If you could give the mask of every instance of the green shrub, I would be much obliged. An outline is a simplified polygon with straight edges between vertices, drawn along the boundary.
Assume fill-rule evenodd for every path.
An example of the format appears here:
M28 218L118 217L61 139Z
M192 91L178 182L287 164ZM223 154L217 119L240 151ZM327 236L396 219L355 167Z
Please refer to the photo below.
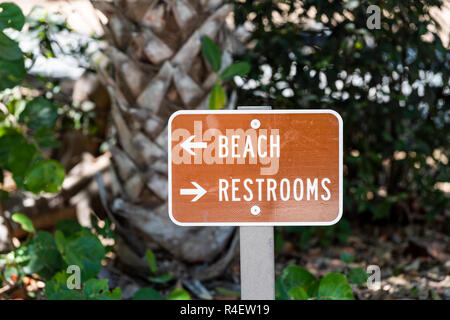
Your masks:
M54 128L58 115L58 107L51 101L43 97L17 100L12 93L12 89L21 84L26 74L25 63L25 57L16 41L12 40L5 32L13 30L21 31L25 22L25 18L19 7L12 3L1 3L0 22L0 130L0 177L3 183L4 171L10 171L18 188L37 194L41 192L57 192L65 177L65 170L58 162L46 158L43 151L58 144L54 137Z
M169 272L158 276L158 268L156 260L155 255L151 249L147 249L145 256L149 266L150 272L155 276L148 277L148 280L156 285L164 285L172 280L172 276ZM149 287L144 287L136 291L132 299L135 300L164 300L163 295L158 291L153 288ZM174 289L167 295L167 300L190 300L191 298L189 294L186 290L182 289Z
M245 62L236 62L224 68L222 65L222 55L219 47L215 44L213 40L207 36L202 37L202 53L212 69L216 74L217 80L211 91L209 99L209 109L216 110L226 106L226 95L224 90L222 84L230 80L235 76L245 76L250 70L250 65Z
M330 273L319 279L306 270L296 266L289 266L284 269L282 274L276 281L276 299L281 300L305 300L309 299L316 300L352 300L354 299L351 287L347 281L345 275L337 273Z
M241 59L252 65L248 78L256 81L239 90L239 104L270 105L275 108L312 109L335 109L344 119L344 214L363 213L377 219L387 217L394 218L408 216L413 212L431 217L444 211L450 201L434 184L450 180L450 169L448 165L450 133L449 88L450 55L435 31L439 26L429 13L430 6L440 7L442 1L423 2L418 0L386 1L371 0L351 1L306 0L301 2L290 0L282 1L235 1L235 15L238 26L251 16L254 27L249 42L252 46ZM366 24L369 15L366 10L373 3L382 9L381 29L369 29ZM297 3L304 9L297 12L299 18L288 20L272 18L295 14ZM316 30L310 27L308 15L315 8Z
M32 222L25 215L15 214L12 219L19 222L25 230L35 233L33 237L27 239L20 247L5 255L0 255L0 267L4 266L3 278L7 281L14 279L17 283L26 275L38 274L41 279L46 281L45 292L46 297L51 300L84 299L96 300L101 299L121 299L120 287L110 291L108 287L108 280L95 278L102 268L101 263L105 256L105 248L100 241L97 234L71 220L62 220L57 223L54 235L44 231L35 232ZM69 289L67 283L69 275L67 268L72 265L77 265L80 269L81 290Z

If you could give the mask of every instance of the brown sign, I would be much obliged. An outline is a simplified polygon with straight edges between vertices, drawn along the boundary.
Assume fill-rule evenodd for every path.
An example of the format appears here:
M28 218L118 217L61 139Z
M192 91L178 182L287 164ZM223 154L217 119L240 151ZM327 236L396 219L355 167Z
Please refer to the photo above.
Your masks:
M339 221L342 214L342 119L336 112L329 110L229 110L225 111L179 111L173 114L169 121L169 178L169 215L173 222L179 225L331 225Z

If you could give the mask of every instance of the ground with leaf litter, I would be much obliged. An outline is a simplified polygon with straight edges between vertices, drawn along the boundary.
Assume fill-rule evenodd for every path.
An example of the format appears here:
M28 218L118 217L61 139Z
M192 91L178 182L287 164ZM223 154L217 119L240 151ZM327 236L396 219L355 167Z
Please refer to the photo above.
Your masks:
M351 234L338 241L332 233L327 243L323 241L326 237L318 231L311 235L306 244L300 241L301 235L308 229L293 230L277 229L276 275L279 279L289 268L293 268L289 281L306 281L323 278L331 273L339 273L338 277L345 275L351 286L353 297L359 299L450 299L450 240L446 219L428 224L413 224L406 226L350 226ZM160 298L180 289L186 289L192 299L240 299L239 256L235 257L223 275L208 281L202 281L182 276L183 271L178 272L170 266L177 266L181 269L185 267L163 252L148 254L146 258L149 262L149 273L154 275L146 279L136 275L134 271L124 266L111 251L97 277L109 280L110 287L121 286L123 299L134 297L137 290L144 288L143 295L150 295ZM23 277L20 283L2 290L1 299L17 299L44 298L43 291L45 284L37 275ZM379 289L366 287L367 276L364 272L370 264L381 268ZM306 283L304 292L298 288L291 290L291 297L298 299L310 298L306 292L310 289ZM171 277L168 272L156 277L157 267L167 270L173 269ZM277 294L278 298L287 298L278 289ZM349 292L340 292L345 296Z
M333 243L324 245L320 243L320 237L312 237L306 246L299 246L298 235L294 233L283 234L282 248L278 248L278 253L276 257L276 273L278 277L282 275L283 271L287 266L294 265L305 269L318 278L332 272L345 274L351 285L355 299L450 299L450 239L446 220L434 222L430 225L417 224L413 225L392 227L388 226L373 226L369 225L362 227L352 226L351 230L352 234L347 238L347 243ZM239 259L235 259L225 278L204 285L213 290L216 299L237 299L239 295ZM380 269L380 282L379 289L369 289L366 284L366 277L358 272L366 269L370 265L377 265Z

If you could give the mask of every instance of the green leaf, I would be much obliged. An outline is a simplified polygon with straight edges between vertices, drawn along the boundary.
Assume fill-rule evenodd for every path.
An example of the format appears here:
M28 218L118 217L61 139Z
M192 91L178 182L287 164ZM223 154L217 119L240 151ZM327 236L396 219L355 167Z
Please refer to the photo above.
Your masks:
M16 4L12 3L1 3L0 6L1 10L0 11L0 31L7 28L11 28L15 29L19 31L21 30L25 22L25 18L20 8Z
M18 278L19 276L19 272L16 267L12 266L7 266L4 271L4 276L7 281L11 283L17 282L17 279L12 279L16 277Z
M93 278L89 279L83 284L82 291L72 290L67 287L67 281L68 277L66 271L60 271L49 281L46 283L45 292L48 300L54 300L120 300L122 297L122 293L120 288L116 288L110 292L108 285L108 279L101 279Z
M151 288L142 288L137 291L136 292L133 297L132 300L163 300L163 298L161 294L157 291Z
M322 278L320 282L318 293L319 299L326 300L352 300L354 299L351 288L346 279L345 275L336 273L329 273Z
M54 193L58 191L64 180L65 176L65 172L63 167L57 162L53 160L45 160L34 164L26 171L24 182L26 189L36 194L42 191L52 193Z
M45 294L47 299L50 300L84 300L84 297L79 291L75 290L68 289L65 284L59 283L53 280L49 280L51 281L46 282L45 289Z
M67 281L69 277L69 274L65 271L67 270L62 270L58 272L52 277L52 280L54 280L65 285L67 284Z
M22 57L22 52L19 47L18 44L7 36L1 31L0 32L0 59L8 61L20 60Z
M355 255L347 252L345 251L344 250L341 254L341 260L345 263L352 263L354 261L355 257Z
M34 134L34 138L39 146L42 148L49 148L56 147L60 146L60 142L56 140L55 139L55 131L45 126L41 126Z
M48 287L52 287L52 289L49 289L49 292L55 292L50 294L46 294L47 299L50 300L85 300L85 298L79 291L66 288L67 289L62 289L63 285L61 284L56 284L51 281L49 282L51 283L46 283L46 288Z
M358 268L353 268L349 270L348 277L349 281L358 285L362 285L365 284L368 278L368 274L360 267L356 267Z
M120 287L117 287L111 291L104 292L102 295L102 299L113 300L121 300L122 298L122 293Z
M169 295L167 299L170 300L190 300L191 298L189 294L186 290L180 289L175 289L177 290L173 290Z
M288 292L292 300L307 300L308 298L308 296L306 292L303 288L299 287L293 287Z
M61 220L56 223L56 230L57 230L61 231L64 235L65 237L69 237L82 230L82 227L77 221L73 220L63 219L65 220Z
M35 233L36 231L31 220L25 215L21 213L16 213L12 215L12 220L15 222L20 224L22 229L30 233Z
M7 88L12 88L21 83L25 76L26 72L24 64L24 60L21 56L20 59L11 61L3 59L0 59L0 91L1 91Z
M307 293L308 297L316 297L318 296L318 292L320 284L320 280L318 279L316 279L308 284L307 289Z
M295 286L305 287L314 281L316 277L306 270L302 268L292 265L285 268L281 276L281 280L284 286L288 287L289 289Z
M21 112L22 112L25 107L27 101L24 96L23 98L14 98L9 101L6 105L9 113L15 117L17 118L20 113Z
M68 289L67 284L68 274L63 270L54 275L50 280L46 282L45 289L45 295L48 300L84 300L85 296L81 292L77 290Z
M97 279L93 278L91 279L90 279L84 283L82 291L85 296L92 296L100 294L102 291L106 291L109 289L108 286L108 279Z
M80 267L82 281L95 277L102 268L101 262L104 256L105 250L103 246L97 237L85 231L82 231L70 237L66 238L61 231L57 230L55 233L55 238L58 249L67 265L76 265Z
M109 290L108 283L108 279L100 279L92 278L87 281L83 286L82 290L85 297L90 300L119 300L123 297L119 286L112 291Z
M211 66L214 71L217 72L220 70L221 66L221 52L219 48L214 42L212 39L205 35L202 39L202 51L204 56Z
M147 261L150 269L152 273L156 274L158 270L157 264L156 263L156 259L154 254L152 250L151 249L147 249L145 255Z
M282 283L280 277L277 277L275 283L275 299L278 300L289 300L290 298L289 293L288 295L288 290Z
M9 156L11 152L11 151L16 145L21 144L26 142L25 138L19 133L15 131L11 130L8 130L7 132L0 137L0 166L4 168L9 169Z
M293 265L285 268L281 276L277 279L276 286L276 297L283 300L290 299L289 290L294 287L298 287L302 288L309 293L309 291L316 281L316 277L306 270L302 268Z
M24 249L24 256L28 256L28 260L24 265L24 271L28 274L36 273L44 279L49 279L60 270L64 268L64 262L57 248L54 237L50 233L42 231L38 231L35 237L31 239Z
M216 110L220 109L221 108L225 105L226 101L226 96L223 87L218 83L216 83L213 87L210 95L209 102L209 109Z
M24 182L25 173L32 163L37 151L36 147L34 145L27 142L23 142L17 144L11 148L9 155L8 162L8 166L11 171L13 175L14 180L19 188L24 189L25 187L23 182Z
M274 236L275 252L277 254L281 253L283 250L285 243L283 236L281 233L282 232L276 232Z
M55 104L48 100L41 97L39 97L32 100L26 104L25 108L19 117L19 122L27 124L28 127L34 130L36 130L44 126L50 128L54 128L58 115L58 108Z
M148 280L151 282L159 284L163 284L168 282L172 279L172 275L169 273L167 273L157 277L148 277Z
M222 80L222 81L226 81L234 77L235 76L243 76L247 75L251 68L251 67L248 63L244 62L238 62L229 66L222 72L220 76Z

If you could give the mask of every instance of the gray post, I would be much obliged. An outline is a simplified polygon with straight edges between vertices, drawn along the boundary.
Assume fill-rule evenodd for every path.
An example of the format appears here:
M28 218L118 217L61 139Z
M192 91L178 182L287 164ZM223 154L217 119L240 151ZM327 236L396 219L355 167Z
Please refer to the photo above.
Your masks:
M275 290L274 244L274 228L271 226L242 226L240 229L240 244L241 300L274 300ZM244 107L238 107L239 110L270 110L271 106L246 106Z

